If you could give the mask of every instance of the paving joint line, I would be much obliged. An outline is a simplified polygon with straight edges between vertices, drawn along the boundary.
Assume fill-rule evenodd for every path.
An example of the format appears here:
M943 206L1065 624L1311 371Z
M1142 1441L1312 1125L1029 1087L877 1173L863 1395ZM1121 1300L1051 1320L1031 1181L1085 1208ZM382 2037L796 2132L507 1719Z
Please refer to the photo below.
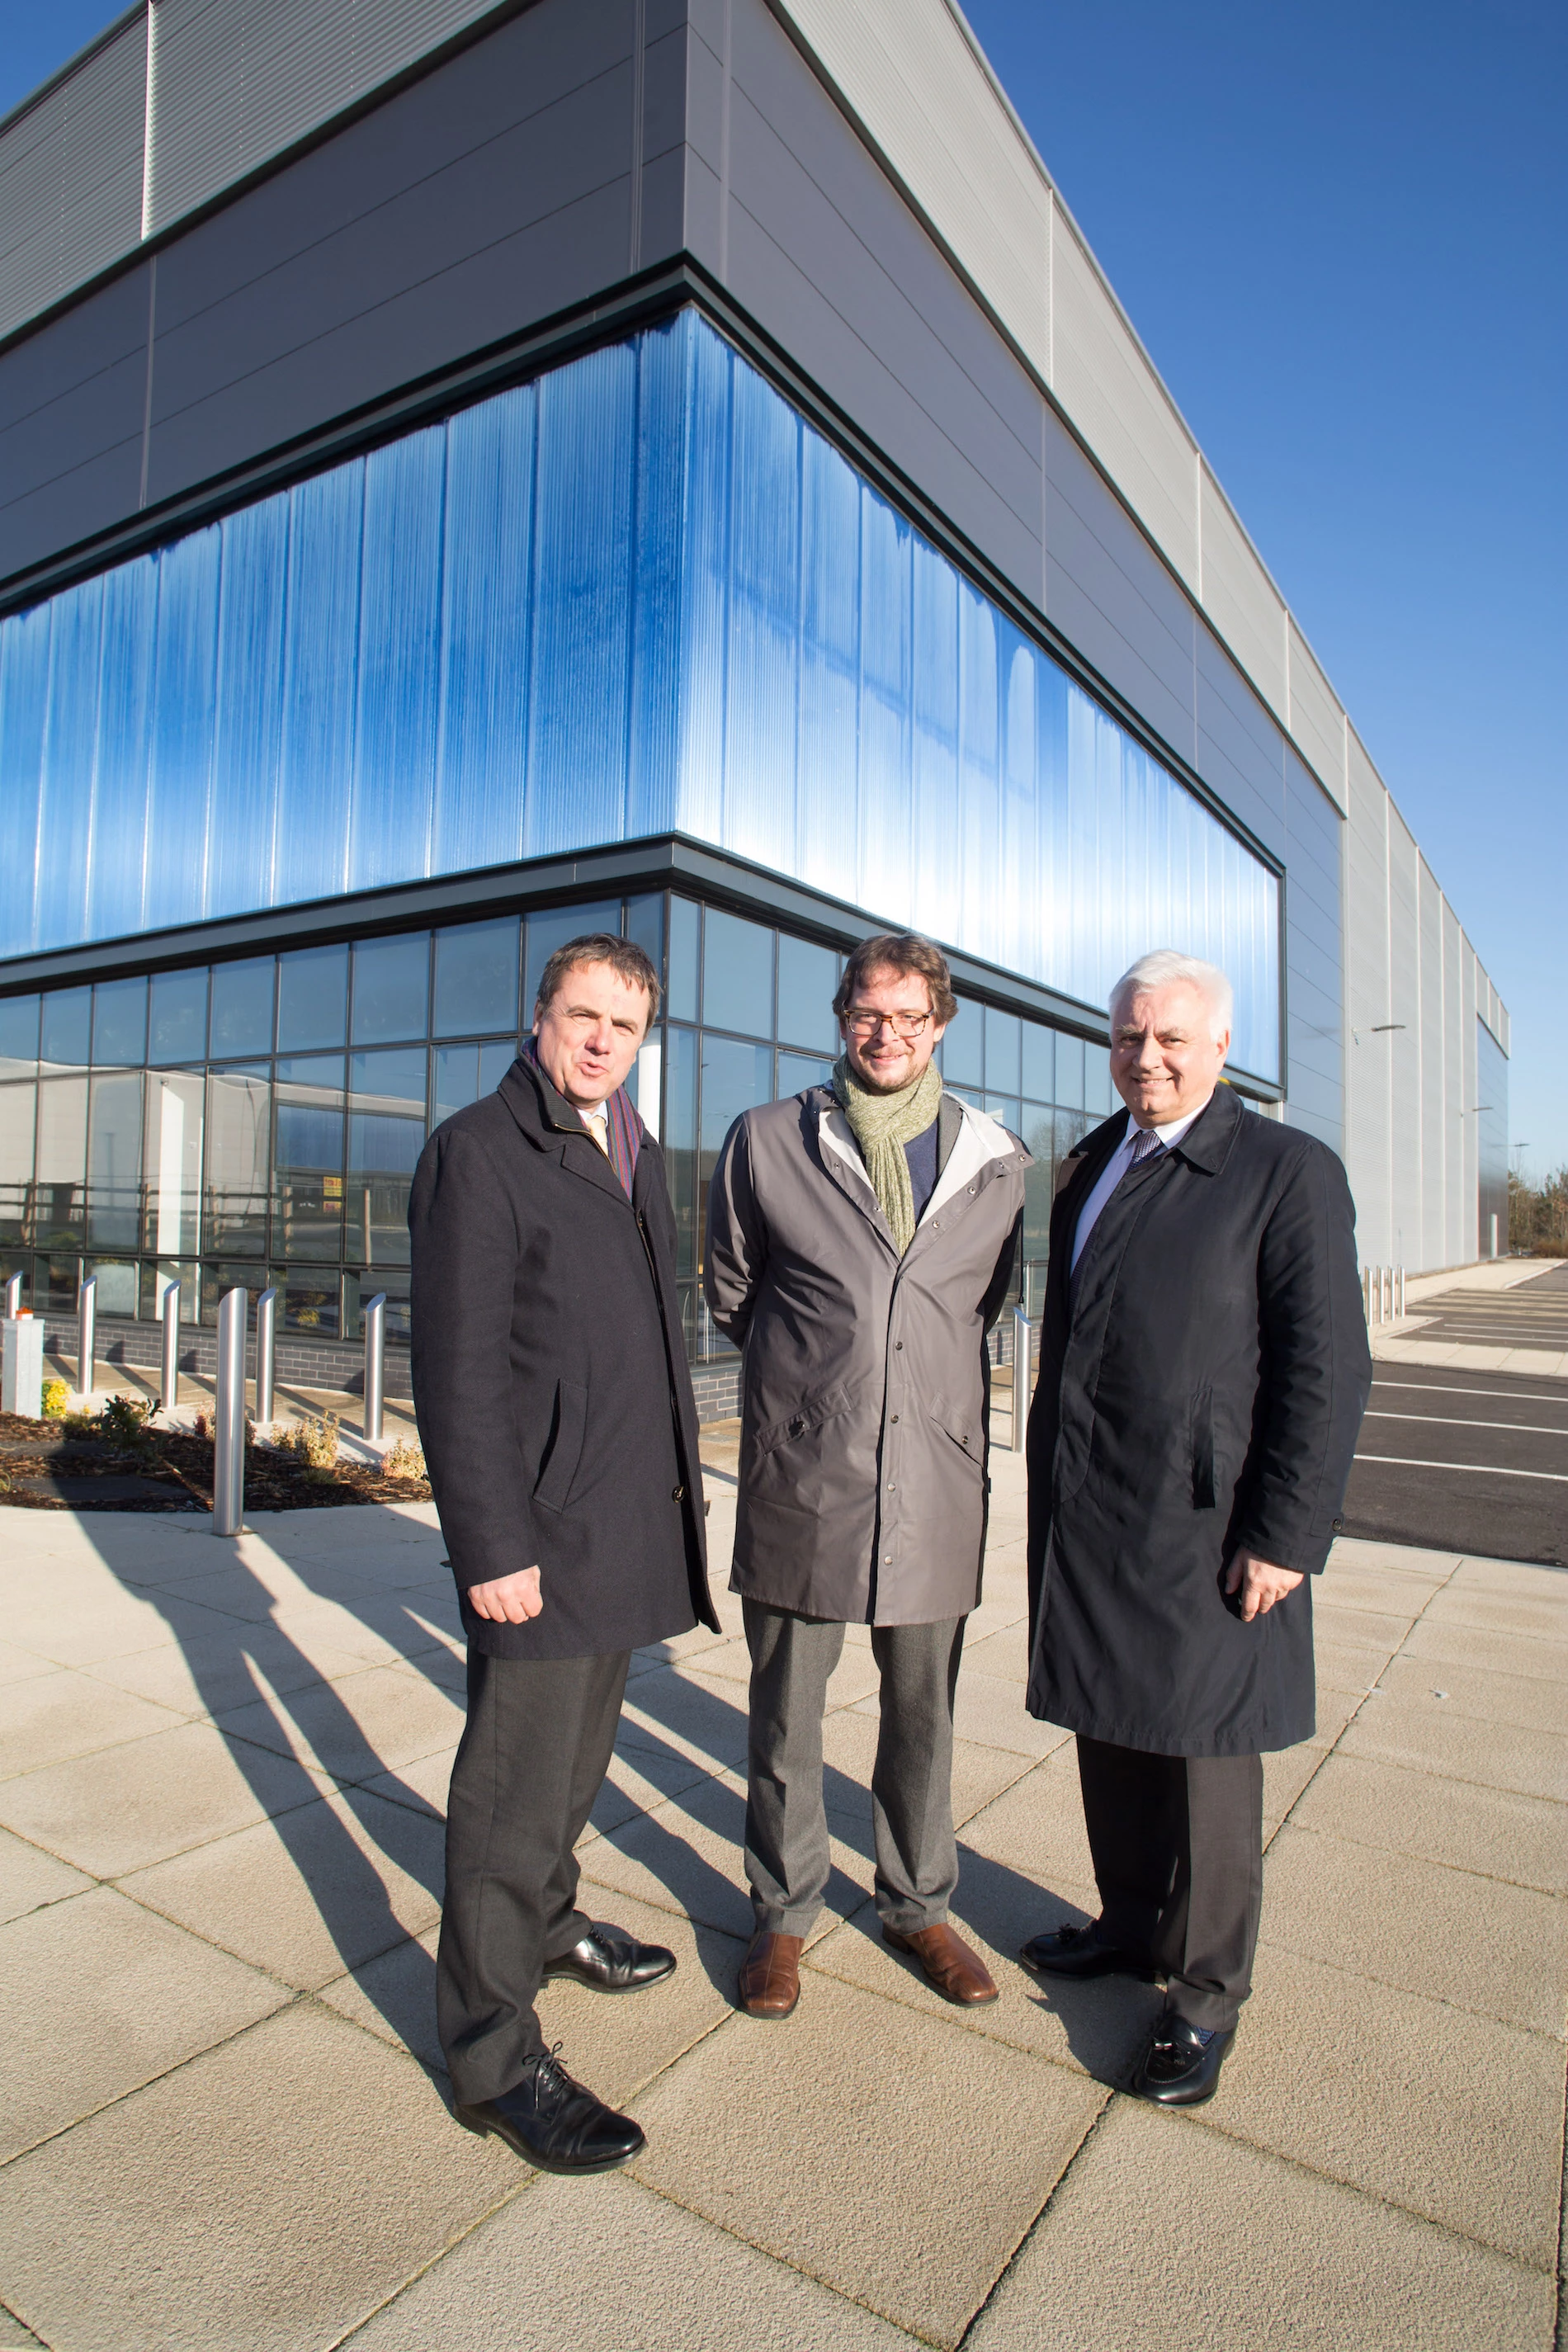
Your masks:
M1023 2232L964 2327L953 2352L967 2352L975 2328L987 2312L1020 2257L1038 2231L1067 2181L1118 2099L1126 2095L1114 2086L1105 2086L1106 2095L1068 2158L1039 2209Z

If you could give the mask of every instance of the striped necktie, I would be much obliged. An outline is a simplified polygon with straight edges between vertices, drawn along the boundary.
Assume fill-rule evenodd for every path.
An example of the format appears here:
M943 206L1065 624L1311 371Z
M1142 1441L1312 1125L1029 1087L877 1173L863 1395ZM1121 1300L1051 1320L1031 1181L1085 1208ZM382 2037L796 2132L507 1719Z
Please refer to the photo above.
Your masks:
M1142 1161L1165 1149L1163 1140L1153 1129L1138 1130L1137 1138L1129 1159L1128 1173Z

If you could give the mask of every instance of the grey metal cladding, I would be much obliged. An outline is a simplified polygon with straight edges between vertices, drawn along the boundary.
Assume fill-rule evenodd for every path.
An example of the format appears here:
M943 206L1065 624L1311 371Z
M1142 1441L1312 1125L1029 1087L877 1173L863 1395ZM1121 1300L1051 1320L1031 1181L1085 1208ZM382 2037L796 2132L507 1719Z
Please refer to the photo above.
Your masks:
M0 333L4 335L135 247L142 230L146 33L141 21L129 25L52 88L8 131L0 151Z
M111 282L0 357L0 579L122 520L138 503L146 381L149 267L144 265Z
M1195 620L1196 752L1194 761L1199 773L1277 855L1283 855L1286 826L1283 738L1269 711L1199 615Z

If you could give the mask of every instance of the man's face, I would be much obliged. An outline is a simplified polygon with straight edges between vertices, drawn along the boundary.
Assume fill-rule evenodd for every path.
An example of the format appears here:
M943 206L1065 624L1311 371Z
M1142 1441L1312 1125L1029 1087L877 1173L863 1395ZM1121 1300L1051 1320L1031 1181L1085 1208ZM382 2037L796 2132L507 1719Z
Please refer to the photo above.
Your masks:
M576 1108L597 1108L626 1081L647 1029L651 1006L647 990L625 980L606 963L586 963L571 966L548 1005L536 1005L534 1035L540 1066L563 1096Z
M877 968L868 974L839 1024L850 1065L860 1083L874 1093L893 1093L912 1085L926 1069L944 1029L935 1022L928 983L919 974L901 974L887 968Z
M1170 1124L1203 1108L1217 1085L1229 1045L1228 1029L1214 1037L1212 1010L1203 992L1186 982L1176 982L1134 994L1116 1006L1110 1056L1113 1080L1136 1125L1144 1129Z

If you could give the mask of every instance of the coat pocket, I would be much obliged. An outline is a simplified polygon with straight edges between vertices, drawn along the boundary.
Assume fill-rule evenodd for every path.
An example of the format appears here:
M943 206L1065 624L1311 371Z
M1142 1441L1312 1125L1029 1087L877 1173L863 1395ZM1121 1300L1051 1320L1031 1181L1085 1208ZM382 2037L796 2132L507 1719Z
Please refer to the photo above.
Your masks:
M973 1408L952 1408L941 1399L935 1399L928 1408L929 1418L979 1473L983 1470L984 1455L984 1408L978 1402Z
M848 1391L840 1383L813 1398L802 1402L792 1414L758 1429L752 1444L757 1456L771 1454L783 1446L800 1442L845 1412L850 1402Z
M581 1461L586 1425L587 1389L565 1381L558 1381L552 1428L532 1498L545 1507L558 1512L565 1507Z
M1214 1509L1216 1502L1213 1402L1211 1388L1204 1387L1194 1394L1192 1410L1192 1496L1194 1509Z

